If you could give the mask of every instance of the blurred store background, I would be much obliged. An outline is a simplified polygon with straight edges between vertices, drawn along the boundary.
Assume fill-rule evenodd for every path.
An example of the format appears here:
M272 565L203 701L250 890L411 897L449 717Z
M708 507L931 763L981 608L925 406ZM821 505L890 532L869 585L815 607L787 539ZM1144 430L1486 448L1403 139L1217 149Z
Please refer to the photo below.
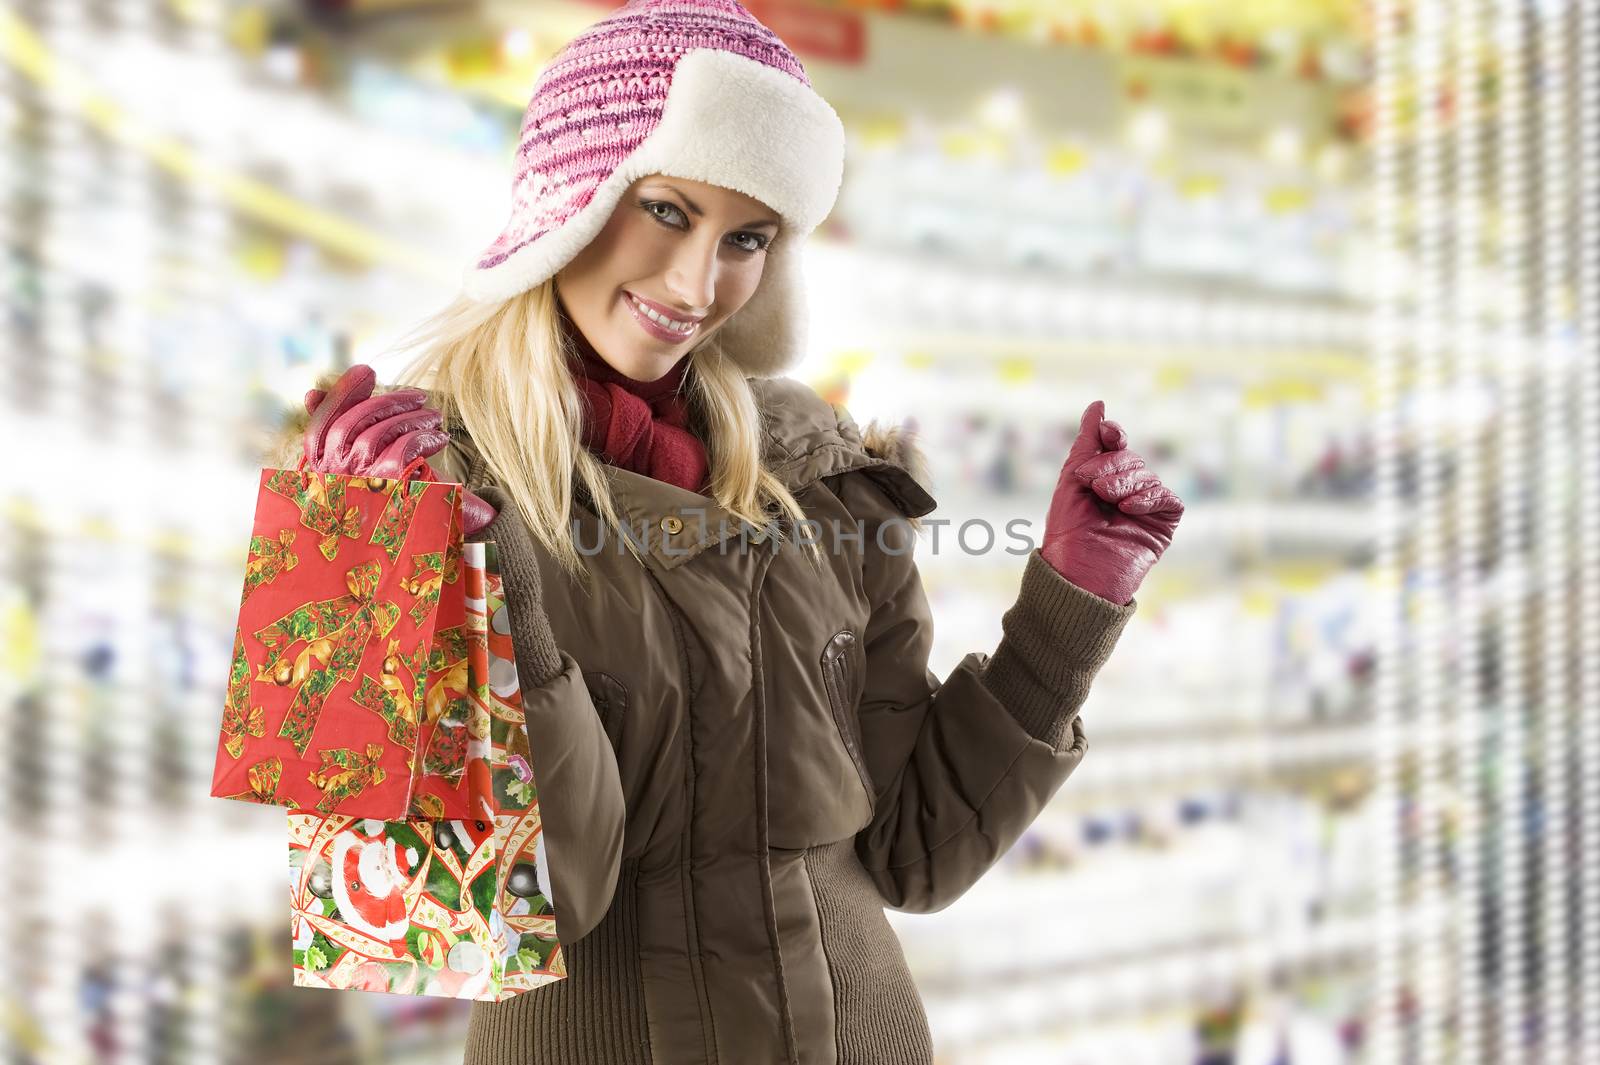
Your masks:
M938 915L892 914L928 1006L941 1065L1600 1061L1600 707L1597 703L1597 151L1600 14L1588 0L760 0L747 6L794 47L850 132L842 197L811 243L815 352L798 374L865 419L910 419L921 430L944 525L922 564L938 620L935 671L994 644L1023 567L1006 521L1037 531L1082 407L1097 397L1189 508L1171 550L1140 591L1141 608L1083 708L1092 751L1030 832L972 892ZM291 988L282 813L207 797L262 443L320 370L362 361L392 372L385 346L455 292L460 269L503 222L513 136L541 63L612 3L437 0L7 0L0 4L0 247L6 316L0 417L10 449L0 481L0 821L9 827L0 987L6 1063L457 1063L469 1003Z

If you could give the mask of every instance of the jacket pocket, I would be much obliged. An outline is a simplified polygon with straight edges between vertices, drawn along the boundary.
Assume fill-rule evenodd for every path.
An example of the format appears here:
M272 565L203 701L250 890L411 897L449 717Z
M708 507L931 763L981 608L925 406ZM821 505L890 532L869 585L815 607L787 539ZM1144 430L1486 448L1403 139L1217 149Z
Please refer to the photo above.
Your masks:
M605 730L614 752L620 753L623 723L628 699L627 687L611 674L601 671L584 672L583 677L596 710L600 716Z
M857 771L870 803L875 802L875 790L860 750L856 704L858 696L857 636L850 628L840 630L830 639L821 657L823 676L834 720L841 739Z

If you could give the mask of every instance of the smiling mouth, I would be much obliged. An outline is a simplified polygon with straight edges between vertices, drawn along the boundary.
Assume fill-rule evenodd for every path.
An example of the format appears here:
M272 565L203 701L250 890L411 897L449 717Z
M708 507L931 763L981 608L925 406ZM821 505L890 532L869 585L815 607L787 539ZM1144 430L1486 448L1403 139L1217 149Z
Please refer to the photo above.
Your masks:
M645 331L654 337L668 341L677 342L694 335L700 327L700 322L685 323L661 316L641 303L630 293L624 290L623 296L630 312Z

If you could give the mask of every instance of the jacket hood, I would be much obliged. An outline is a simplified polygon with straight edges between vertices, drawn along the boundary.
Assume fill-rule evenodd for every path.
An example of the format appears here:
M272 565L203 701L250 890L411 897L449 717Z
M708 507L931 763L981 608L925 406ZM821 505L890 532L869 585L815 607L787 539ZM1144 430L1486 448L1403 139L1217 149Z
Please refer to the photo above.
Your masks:
M764 419L763 461L793 493L821 478L861 468L880 486L914 527L920 517L936 508L924 452L914 429L903 423L886 423L874 418L864 428L858 425L845 407L825 401L813 388L791 377L749 379ZM297 403L271 435L261 461L268 468L295 468L302 456L304 435L310 415ZM327 371L315 379L315 389L330 390L344 371ZM376 385L373 394L383 394L404 386Z

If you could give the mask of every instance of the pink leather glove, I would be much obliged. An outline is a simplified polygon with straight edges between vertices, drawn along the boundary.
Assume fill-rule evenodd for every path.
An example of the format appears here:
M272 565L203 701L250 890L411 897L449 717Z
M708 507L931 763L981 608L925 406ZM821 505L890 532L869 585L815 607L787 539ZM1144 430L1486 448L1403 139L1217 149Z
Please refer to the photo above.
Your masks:
M1116 421L1104 420L1104 401L1091 402L1081 418L1079 433L1064 464L1048 512L1041 554L1056 571L1075 585L1120 606L1128 604L1145 575L1166 550L1184 510L1184 504L1127 445L1127 435Z
M440 452L450 442L438 411L423 406L427 393L415 388L400 389L372 396L377 377L369 365L359 364L350 367L328 392L312 388L303 399L310 418L304 438L305 468L317 471L379 477L399 477L414 459ZM462 503L463 532L468 537L492 521L498 512L480 497L464 488Z

